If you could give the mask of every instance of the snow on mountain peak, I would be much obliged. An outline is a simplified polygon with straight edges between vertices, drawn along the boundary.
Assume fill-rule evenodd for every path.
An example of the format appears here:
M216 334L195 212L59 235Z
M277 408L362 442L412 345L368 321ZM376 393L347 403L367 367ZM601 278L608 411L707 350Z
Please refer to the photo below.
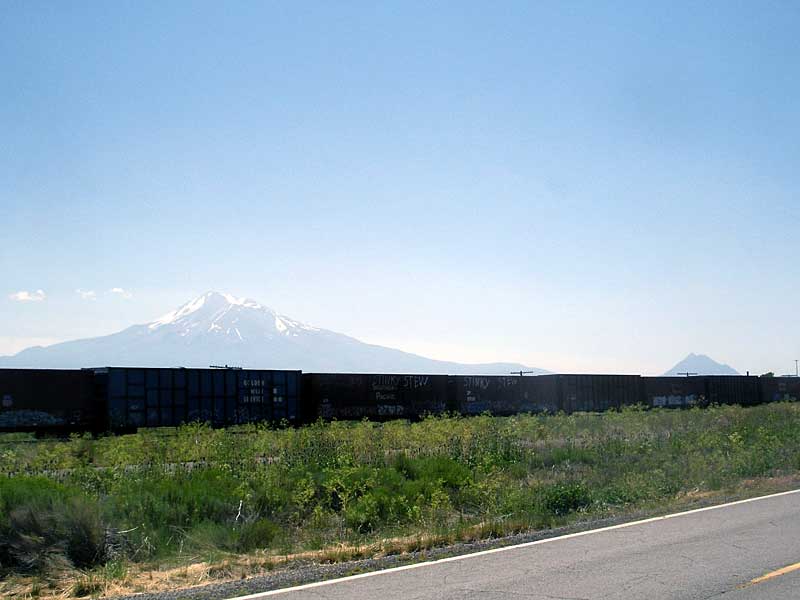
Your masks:
M154 331L166 326L176 329L182 337L202 332L230 336L242 340L246 337L280 334L288 336L298 336L298 330L311 331L320 331L316 328L290 319L251 299L237 297L227 293L211 291L196 298L147 325L148 330Z
M168 325L175 322L184 317L201 309L209 296L210 293L198 297L177 309L166 314L149 324L149 329L153 330L164 325Z
M243 306L249 308L253 308L260 309L264 307L257 302L253 300L245 298L238 298L230 294L224 293L220 294L230 305ZM208 292L212 295L214 294L219 294L215 292Z

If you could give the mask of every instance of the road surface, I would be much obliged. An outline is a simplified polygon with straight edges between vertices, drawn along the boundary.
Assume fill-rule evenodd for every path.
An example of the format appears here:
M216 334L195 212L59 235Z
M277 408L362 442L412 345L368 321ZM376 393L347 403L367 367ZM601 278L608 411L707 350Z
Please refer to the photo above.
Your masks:
M346 578L242 597L251 600L277 595L283 600L321 600L378 599L383 600L516 599L552 600L603 599L635 600L654 599L792 600L800 600L800 490L747 501L525 544Z

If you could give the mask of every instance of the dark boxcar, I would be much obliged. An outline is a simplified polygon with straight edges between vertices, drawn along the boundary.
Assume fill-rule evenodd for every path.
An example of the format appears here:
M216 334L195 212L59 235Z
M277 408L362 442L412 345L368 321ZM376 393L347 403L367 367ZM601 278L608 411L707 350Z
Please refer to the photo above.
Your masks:
M544 405L555 405L559 411L570 413L581 411L604 411L610 409L642 403L641 377L637 375L580 375L544 375L536 377L541 390L540 397Z
M512 415L523 411L525 401L529 392L529 388L523 384L523 377L510 375L450 375L448 379L449 393L449 409L465 415L474 415L486 412L496 415Z
M796 377L760 377L759 382L761 390L761 402L788 401L800 401L800 378Z
M266 421L278 422L284 419L293 424L298 421L298 401L300 397L301 373L296 371L250 370L231 369L135 368L112 367L95 370L108 405L108 425L111 430L133 429L141 427L175 426L190 422L208 422L215 426L221 426Z
M521 412L527 412L536 413L540 412L555 413L564 410L559 394L558 376L541 375L532 377L522 377L520 382L521 390Z
M102 411L93 398L93 379L91 373L79 370L5 369L0 369L0 431L96 431Z
M703 406L707 404L706 377L644 377L642 379L644 388L645 404L651 407L676 407Z
M706 376L707 394L709 403L718 404L736 404L744 406L759 404L761 401L758 377L750 376L726 376Z
M356 420L366 418L372 420L386 420L396 418L414 418L427 414L437 414L447 410L447 376L440 375L390 374L343 374L322 373L304 375L304 386L305 402L312 407L314 418L321 417L325 419Z

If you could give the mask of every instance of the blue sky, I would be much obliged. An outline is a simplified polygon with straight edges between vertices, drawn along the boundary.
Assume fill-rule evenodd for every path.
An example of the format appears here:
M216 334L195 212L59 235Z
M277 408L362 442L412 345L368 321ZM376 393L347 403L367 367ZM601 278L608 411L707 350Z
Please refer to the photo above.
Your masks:
M0 355L36 343L98 335L152 319L210 288L255 298L288 315L373 342L446 359L468 361L513 360L558 371L659 373L691 351L706 353L743 371L791 371L800 352L797 300L800 247L800 4L787 2L323 3L12 2L0 6L0 281Z

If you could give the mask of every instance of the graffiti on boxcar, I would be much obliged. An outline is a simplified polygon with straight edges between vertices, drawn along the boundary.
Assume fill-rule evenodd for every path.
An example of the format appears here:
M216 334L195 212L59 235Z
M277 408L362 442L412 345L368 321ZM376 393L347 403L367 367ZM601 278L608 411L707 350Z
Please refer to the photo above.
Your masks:
M48 426L65 425L66 423L63 417L43 411L35 410L14 410L8 411L0 412L0 427L5 428L39 427L44 426Z
M425 387L428 385L430 377L426 375L409 375L404 377L404 385L406 388L415 389Z
M427 386L431 377L423 375L408 375L404 376L392 375L377 375L372 378L371 386L374 391L392 391L400 387L408 389L418 389Z
M465 388L474 388L482 390L485 390L489 388L491 380L487 377L467 376L463 378Z
M401 378L398 376L383 375L381 376L376 376L372 379L371 386L374 391L391 391L396 390L400 383Z
M694 406L697 402L697 396L693 394L681 395L657 396L653 396L653 406L658 407Z

